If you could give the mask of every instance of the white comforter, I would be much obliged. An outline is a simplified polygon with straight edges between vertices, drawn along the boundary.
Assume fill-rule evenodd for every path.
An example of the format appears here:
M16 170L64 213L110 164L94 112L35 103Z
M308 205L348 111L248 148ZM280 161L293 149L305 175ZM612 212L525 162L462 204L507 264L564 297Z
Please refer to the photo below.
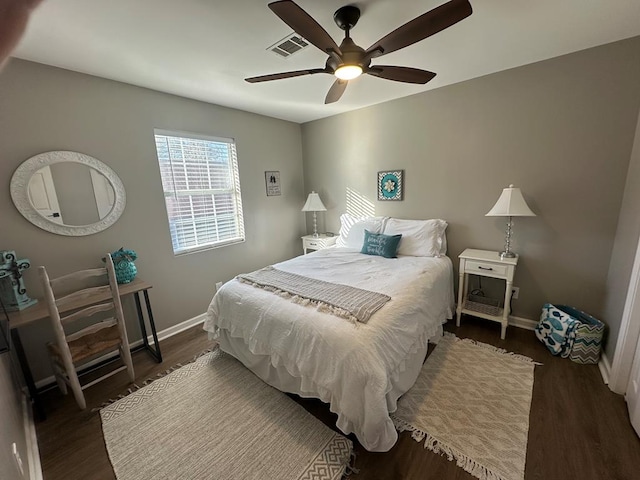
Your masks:
M387 397L402 371L406 368L405 361L412 354L423 348L431 337L435 343L442 334L442 323L452 316L453 297L452 266L448 257L402 257L391 259L361 254L350 248L329 248L274 265L278 269L314 278L353 286L389 295L392 299L370 318L367 324L354 324L342 318L318 311L312 306L303 306L264 290L235 280L226 283L217 293L210 304L204 328L215 338L224 330L226 335L243 339L252 355L268 355L274 367L284 367L291 376L300 378L306 389L330 404L331 410L338 414L337 426L346 434L354 432L363 446L371 451L388 451L398 438L388 413L395 411L397 396Z

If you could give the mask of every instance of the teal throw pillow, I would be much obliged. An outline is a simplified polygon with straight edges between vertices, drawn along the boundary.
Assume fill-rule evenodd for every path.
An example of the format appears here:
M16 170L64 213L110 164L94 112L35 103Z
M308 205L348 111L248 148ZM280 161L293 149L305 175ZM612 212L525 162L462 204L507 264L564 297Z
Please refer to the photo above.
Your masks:
M372 233L365 229L364 243L360 253L381 256L387 258L396 258L402 234L393 235L389 235Z

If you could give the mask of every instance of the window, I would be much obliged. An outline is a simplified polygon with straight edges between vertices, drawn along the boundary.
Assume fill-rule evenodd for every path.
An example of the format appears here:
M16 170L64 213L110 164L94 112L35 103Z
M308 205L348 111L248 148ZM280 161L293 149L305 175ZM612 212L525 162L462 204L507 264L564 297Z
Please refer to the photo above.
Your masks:
M211 248L241 242L245 239L240 187L235 143L233 139L205 137L187 134L177 134L155 130L156 147L166 204L170 231L174 253L179 254L201 249Z

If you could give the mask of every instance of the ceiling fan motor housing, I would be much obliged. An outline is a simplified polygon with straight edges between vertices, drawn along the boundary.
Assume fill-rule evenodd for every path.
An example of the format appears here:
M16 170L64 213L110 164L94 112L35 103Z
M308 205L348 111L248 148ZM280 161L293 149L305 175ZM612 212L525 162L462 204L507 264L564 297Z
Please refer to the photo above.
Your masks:
M359 65L365 70L369 67L371 60L365 56L365 50L354 43L350 37L347 37L341 42L340 49L342 53L340 62L337 56L330 56L326 62L327 67L334 71L341 65Z
M357 23L360 17L360 10L358 7L351 5L340 7L334 14L334 20L338 27L343 30L347 31L354 27Z

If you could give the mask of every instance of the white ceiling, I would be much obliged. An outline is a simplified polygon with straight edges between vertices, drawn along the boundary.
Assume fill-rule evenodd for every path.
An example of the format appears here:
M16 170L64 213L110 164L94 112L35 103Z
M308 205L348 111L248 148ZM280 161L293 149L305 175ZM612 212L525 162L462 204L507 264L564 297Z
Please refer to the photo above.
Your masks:
M245 83L245 77L323 66L327 56L312 46L285 60L265 49L293 31L267 8L268 0L46 0L33 15L26 34L15 53L16 57L115 80L212 103L302 123L591 47L640 35L640 0L470 0L475 13L463 21L421 42L386 56L376 62L421 68L438 73L437 77L426 85L409 85L365 75L351 82L342 98L336 104L324 105L324 98L334 79L328 75L316 75L256 84ZM362 9L360 21L350 34L355 42L365 48L402 24L441 4L445 0L362 0L352 3ZM298 4L320 23L339 45L344 33L333 22L333 11L350 2L346 0L297 0Z

